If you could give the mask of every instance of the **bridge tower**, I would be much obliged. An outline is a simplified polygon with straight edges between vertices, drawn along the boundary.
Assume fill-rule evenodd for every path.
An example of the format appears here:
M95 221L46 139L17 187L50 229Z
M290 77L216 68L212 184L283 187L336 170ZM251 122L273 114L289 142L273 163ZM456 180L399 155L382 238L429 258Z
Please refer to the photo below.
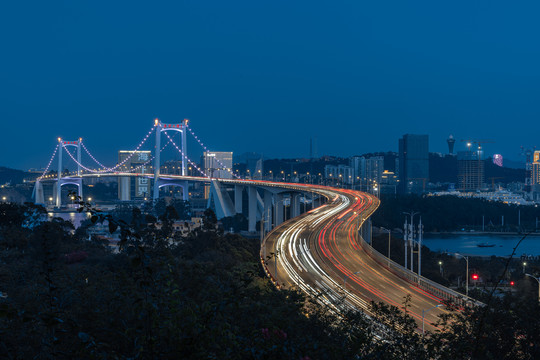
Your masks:
M181 147L182 163L181 176L187 176L187 143L186 139L188 119L184 119L180 124L165 124L160 122L159 119L155 119L156 134L155 147L154 170L154 177L153 200L155 201L159 196L159 188L165 185L159 180L160 172L160 160L161 138L161 133L168 131L176 131L181 133ZM182 181L173 184L170 180L167 181L167 185L177 185L183 187L183 200L188 200L188 185L187 181Z
M61 202L61 186L67 184L72 184L77 185L78 189L78 196L82 198L83 194L81 172L81 145L82 137L75 141L65 141L58 137L59 146L58 153L58 174L57 182L54 195L55 199L56 207L60 208L62 203ZM69 146L76 147L77 151L77 179L62 179L62 159L63 149Z

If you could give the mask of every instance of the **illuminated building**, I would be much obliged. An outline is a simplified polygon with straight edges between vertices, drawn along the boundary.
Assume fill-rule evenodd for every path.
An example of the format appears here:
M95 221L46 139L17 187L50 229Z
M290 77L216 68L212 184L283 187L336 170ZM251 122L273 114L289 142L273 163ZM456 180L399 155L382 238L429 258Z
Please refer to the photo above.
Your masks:
M540 185L540 151L534 151L532 166L531 179L531 184L534 185Z
M142 199L150 197L151 191L149 178L142 176L132 177L124 176L122 177L118 177L118 196L120 200L125 201L136 199L142 200ZM121 165L117 168L119 172L127 172L143 174L153 172L150 160L151 160L151 151L129 151L121 150L118 154L118 160Z

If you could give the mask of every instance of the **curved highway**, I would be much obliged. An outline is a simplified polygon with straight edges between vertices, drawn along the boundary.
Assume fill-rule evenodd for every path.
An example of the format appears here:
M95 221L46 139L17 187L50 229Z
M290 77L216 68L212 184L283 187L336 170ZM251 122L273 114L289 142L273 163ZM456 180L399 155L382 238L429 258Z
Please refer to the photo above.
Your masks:
M328 202L321 206L281 224L268 234L261 249L261 255L267 265L266 269L279 287L296 287L339 311L350 309L362 309L369 314L371 301L380 302L402 308L406 296L410 294L410 302L407 311L416 321L420 330L422 326L422 313L425 312L425 330L433 330L439 314L446 311L442 305L442 299L438 298L392 272L373 259L360 245L357 228L378 208L379 200L374 196L358 191L313 185L271 182L258 180L246 180L218 179L222 183L234 185L244 185L286 189L303 192L314 192L327 198ZM164 178L192 181L210 181L206 178L162 174ZM142 176L153 177L153 174L111 173L96 176ZM84 177L97 175L81 175Z
M320 187L316 191L330 199L327 203L280 225L267 236L261 250L263 258L267 259L267 269L280 287L290 288L297 287L312 296L320 295L319 300L339 311L349 309L362 309L369 314L371 301L382 302L402 308L406 296L410 295L409 313L416 321L420 331L422 327L422 312L425 311L425 330L433 330L439 314L446 311L441 305L442 300L426 292L390 271L377 262L359 246L357 229L378 207L379 201L376 197L358 191Z

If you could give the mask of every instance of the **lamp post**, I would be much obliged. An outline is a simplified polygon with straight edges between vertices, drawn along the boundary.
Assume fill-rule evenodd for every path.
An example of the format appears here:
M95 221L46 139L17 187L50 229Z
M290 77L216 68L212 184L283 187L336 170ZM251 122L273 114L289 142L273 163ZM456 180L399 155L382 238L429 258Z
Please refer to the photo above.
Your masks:
M522 264L523 268L523 272L525 275L525 267L527 266L527 262L524 261Z
M540 303L540 277L536 277L530 274L525 274L525 275L530 277L534 279L538 282L538 300Z
M438 262L440 269L440 275L443 276L443 269L442 267L443 263L442 261L438 261Z
M425 332L424 321L425 323L425 314L426 314L430 311L441 306L442 306L442 304L438 304L432 307L427 309L428 310L424 309L422 311L422 336L424 336Z
M458 253L448 253L450 254L454 254L455 256L464 258L466 261L466 294L468 297L468 285L469 279L468 275L469 263L469 257L467 256L462 255Z

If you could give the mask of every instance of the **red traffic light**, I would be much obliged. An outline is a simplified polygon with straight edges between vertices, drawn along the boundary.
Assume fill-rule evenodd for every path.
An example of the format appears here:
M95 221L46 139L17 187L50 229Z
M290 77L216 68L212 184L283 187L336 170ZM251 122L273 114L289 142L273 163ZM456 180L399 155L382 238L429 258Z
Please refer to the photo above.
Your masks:
M472 280L478 280L479 278L478 274L472 274Z
M515 284L515 282L514 281L510 281L510 286L514 286Z

